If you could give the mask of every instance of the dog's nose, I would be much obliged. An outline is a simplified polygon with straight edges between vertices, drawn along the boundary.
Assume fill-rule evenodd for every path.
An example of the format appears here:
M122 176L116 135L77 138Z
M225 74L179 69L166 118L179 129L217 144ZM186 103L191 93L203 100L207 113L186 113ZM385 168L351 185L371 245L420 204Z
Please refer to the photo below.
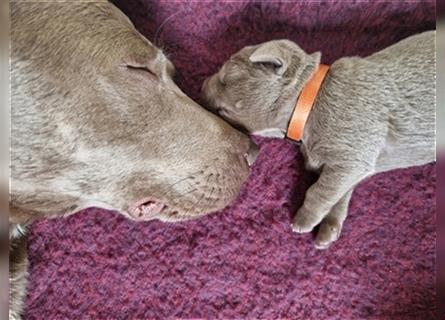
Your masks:
M252 166L254 163L258 155L259 151L259 149L257 145L252 142L250 142L250 145L248 150L245 154L244 156L249 166Z

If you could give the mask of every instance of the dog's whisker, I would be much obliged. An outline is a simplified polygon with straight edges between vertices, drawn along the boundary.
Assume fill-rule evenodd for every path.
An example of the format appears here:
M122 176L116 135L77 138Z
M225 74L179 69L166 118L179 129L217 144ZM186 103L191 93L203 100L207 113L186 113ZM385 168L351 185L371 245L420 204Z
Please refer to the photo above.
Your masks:
M162 46L158 45L158 35L159 37L163 28L170 19L182 12L183 11L179 11L177 12L172 14L165 19L158 28L155 33L154 38L154 43L156 46L160 47Z

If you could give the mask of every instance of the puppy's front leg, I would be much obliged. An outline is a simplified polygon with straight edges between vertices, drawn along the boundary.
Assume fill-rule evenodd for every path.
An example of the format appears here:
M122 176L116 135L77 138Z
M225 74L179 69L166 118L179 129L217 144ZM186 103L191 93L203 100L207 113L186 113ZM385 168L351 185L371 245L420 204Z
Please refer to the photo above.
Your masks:
M370 171L364 168L358 167L348 167L332 166L326 165L323 168L319 178L307 191L303 205L298 211L292 223L292 227L295 232L302 233L309 232L325 218L334 206L336 204L352 190L355 185L368 175Z
M346 193L332 208L331 210L321 223L316 238L315 242L315 246L319 249L325 249L333 242L337 240L339 236L345 219L348 213L348 209L350 200L353 191L352 189Z

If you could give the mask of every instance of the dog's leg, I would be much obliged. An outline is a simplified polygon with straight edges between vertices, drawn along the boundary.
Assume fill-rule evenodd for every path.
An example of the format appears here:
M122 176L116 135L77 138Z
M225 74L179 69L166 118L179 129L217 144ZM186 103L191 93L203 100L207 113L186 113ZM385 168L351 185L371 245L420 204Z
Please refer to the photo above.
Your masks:
M331 243L337 240L340 234L343 224L343 223L347 216L350 199L353 191L352 189L346 193L332 208L328 215L323 220L320 225L316 238L315 242L318 249L324 249L328 247Z
M10 240L9 267L9 279L10 283L9 302L9 319L16 320L21 319L22 315L24 300L26 295L28 264L26 241L26 236L22 235L14 235ZM22 232L20 228L17 232Z
M334 206L336 204L352 190L354 186L360 182L363 178L370 174L370 170L364 168L354 167L336 167L324 166L318 180L310 187L306 193L304 202L302 206L298 211L293 221L292 227L295 232L302 233L309 232L325 218Z

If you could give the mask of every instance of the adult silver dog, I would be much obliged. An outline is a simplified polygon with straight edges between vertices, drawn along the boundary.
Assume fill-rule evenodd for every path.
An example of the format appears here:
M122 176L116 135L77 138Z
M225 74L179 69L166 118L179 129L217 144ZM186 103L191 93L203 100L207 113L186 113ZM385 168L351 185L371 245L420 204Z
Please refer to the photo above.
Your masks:
M26 282L26 258L24 241L20 237L20 225L27 224L37 218L68 215L88 206L95 205L117 210L131 218L141 220L158 219L172 221L191 218L224 207L235 197L248 173L248 160L254 160L249 139L209 112L201 108L184 94L172 81L174 67L162 52L137 32L127 17L111 4L105 2L84 4L79 2L39 3L11 2L12 23L11 46L12 125L11 156L10 236L12 240L11 273L11 318L19 318Z

